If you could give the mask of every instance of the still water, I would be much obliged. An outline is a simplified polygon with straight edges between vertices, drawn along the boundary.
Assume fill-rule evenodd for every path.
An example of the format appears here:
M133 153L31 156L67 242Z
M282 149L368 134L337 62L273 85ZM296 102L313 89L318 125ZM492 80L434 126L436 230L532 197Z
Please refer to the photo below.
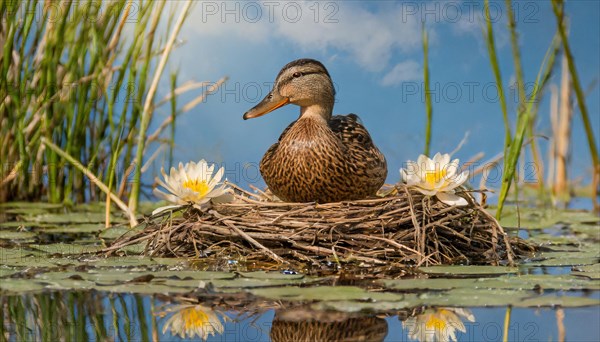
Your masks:
M91 291L87 292L58 292L30 295L2 297L3 314L2 339L11 341L64 340L167 341L198 340L199 333L190 338L193 329L204 330L208 341L263 341L336 340L412 341L419 337L418 330L432 336L436 329L419 319L444 312L441 308L422 308L382 313L348 313L315 311L308 305L270 303L278 308L260 308L266 303L246 303L249 310L235 309L231 298L198 297L183 299L154 295L114 294ZM507 338L511 341L597 341L600 337L600 309L596 306L579 308L512 308ZM451 322L439 333L447 338L454 332L457 339L467 341L499 341L503 339L504 322L507 311L505 307L485 308L472 307L448 309L468 316L456 315L462 322ZM191 315L170 319L190 309L198 309L198 315ZM218 318L217 323L206 320L211 314ZM181 327L172 322L178 318L183 319ZM599 291L587 295L598 298Z

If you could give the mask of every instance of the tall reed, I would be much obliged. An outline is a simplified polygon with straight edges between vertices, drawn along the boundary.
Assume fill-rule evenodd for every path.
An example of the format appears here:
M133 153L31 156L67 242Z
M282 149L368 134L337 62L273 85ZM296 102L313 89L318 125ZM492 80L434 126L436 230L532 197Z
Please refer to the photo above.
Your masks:
M533 91L528 97L525 93L524 84L524 74L521 63L516 26L511 8L512 4L510 0L505 1L508 13L509 29L511 36L511 43L513 59L517 76L517 84L519 95L519 104L516 119L514 136L508 116L508 111L496 49L492 23L489 10L489 0L484 0L484 9L486 25L483 33L487 44L491 67L499 90L500 103L505 129L504 154L504 163L501 188L499 193L498 208L496 213L497 219L501 216L503 207L512 185L515 180L517 165L522 152L525 136L529 134L531 142L535 139L533 130L536 113L543 91L551 74L558 49L556 47L556 39L553 40L545 56L536 78ZM534 145L532 151L535 161L541 163L538 151ZM515 192L517 190L515 183Z
M429 61L428 54L428 34L425 27L425 23L423 21L422 26L422 38L424 66L423 65L424 81L425 102L426 116L426 121L425 142L424 155L430 156L431 135L432 119L432 107L430 85Z
M579 109L582 119L593 165L592 178L593 194L592 196L596 209L599 209L597 201L600 179L600 157L598 154L597 143L594 135L585 100L585 96L579 78L571 50L564 23L564 4L562 0L553 0L551 1L557 24L558 32L560 36L570 74L572 79L572 85L576 96Z
M187 2L175 30L168 30L169 40L165 47L160 28L162 22L171 25L175 12L164 16L167 1L139 1L119 0L100 3L89 1L69 1L51 2L36 0L0 2L0 74L0 150L0 201L46 199L51 202L71 203L110 197L94 182L89 182L84 174L64 156L70 156L121 198L130 195L136 204L139 197L140 170L148 144L146 132L152 121L152 110L168 101L155 103L157 85L179 29L188 16L191 1ZM175 87L176 77L171 75L171 106L176 106L176 97L185 92ZM135 183L128 184L129 170L134 168ZM160 142L172 147L173 134ZM42 137L55 148L47 148L42 142ZM166 126L153 133L154 141ZM171 107L172 117L176 111Z

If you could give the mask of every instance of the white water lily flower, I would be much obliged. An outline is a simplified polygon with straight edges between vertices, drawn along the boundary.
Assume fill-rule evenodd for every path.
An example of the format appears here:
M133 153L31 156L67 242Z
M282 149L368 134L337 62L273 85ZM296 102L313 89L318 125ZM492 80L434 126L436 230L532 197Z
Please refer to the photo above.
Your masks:
M408 329L408 337L421 342L438 341L457 341L456 334L456 330L462 332L466 332L466 328L462 320L465 319L471 322L475 322L475 318L470 310L462 308L434 308L432 309L427 309L421 314L415 316L409 317L406 321L402 322L403 328Z
M408 161L407 168L400 170L401 179L409 186L415 187L419 191L425 195L430 196L435 196L441 201L449 205L463 206L468 204L465 199L455 194L455 189L466 181L468 177L468 171L457 174L459 169L459 159L450 160L450 155L438 153L431 159L424 155L419 156L416 162L412 161Z
M159 185L169 191L169 194L157 189L153 189L153 194L160 198L175 204L168 206L158 208L152 212L153 215L169 209L177 208L191 203L197 206L201 207L212 200L217 201L228 201L232 195L226 184L221 182L225 170L222 166L213 177L214 165L210 165L203 159L197 163L191 162L185 164L179 163L178 169L172 167L168 176L161 167L161 173L164 179L164 183L157 176L156 180Z
M176 312L163 324L162 334L165 334L168 330L174 336L178 335L182 339L188 338L193 339L197 335L200 339L205 340L210 336L223 333L224 329L223 325L217 314L213 309L200 305L178 305L169 309ZM227 317L223 315L225 321Z

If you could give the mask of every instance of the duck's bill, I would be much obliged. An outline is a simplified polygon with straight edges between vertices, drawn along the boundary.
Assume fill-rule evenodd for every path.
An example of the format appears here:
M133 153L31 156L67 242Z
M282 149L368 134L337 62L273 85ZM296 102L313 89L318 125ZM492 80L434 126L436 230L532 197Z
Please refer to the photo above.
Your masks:
M279 108L288 104L289 102L289 98L280 96L273 94L272 97L267 96L258 104L243 115L243 119L245 120L253 118L259 117Z

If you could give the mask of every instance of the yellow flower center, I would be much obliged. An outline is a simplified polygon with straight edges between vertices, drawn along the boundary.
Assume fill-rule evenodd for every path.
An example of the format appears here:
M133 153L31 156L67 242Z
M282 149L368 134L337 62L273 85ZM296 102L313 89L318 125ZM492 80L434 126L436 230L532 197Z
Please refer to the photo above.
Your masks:
M192 328L204 326L208 321L208 315L202 310L193 307L189 308L181 310L180 314L184 322L185 330L188 331Z
M446 169L439 170L435 169L437 170L427 170L425 173L425 181L432 186L433 186L442 179L445 179L446 175Z
M445 310L440 310L440 312L433 314L431 314L429 318L426 322L426 329L431 330L429 329L434 329L438 331L443 331L446 329L447 323L443 316Z
M209 188L208 184L205 180L199 181L198 179L194 179L192 180L187 180L183 183L183 187L191 190L197 193L199 197L203 197L204 196L209 192Z

